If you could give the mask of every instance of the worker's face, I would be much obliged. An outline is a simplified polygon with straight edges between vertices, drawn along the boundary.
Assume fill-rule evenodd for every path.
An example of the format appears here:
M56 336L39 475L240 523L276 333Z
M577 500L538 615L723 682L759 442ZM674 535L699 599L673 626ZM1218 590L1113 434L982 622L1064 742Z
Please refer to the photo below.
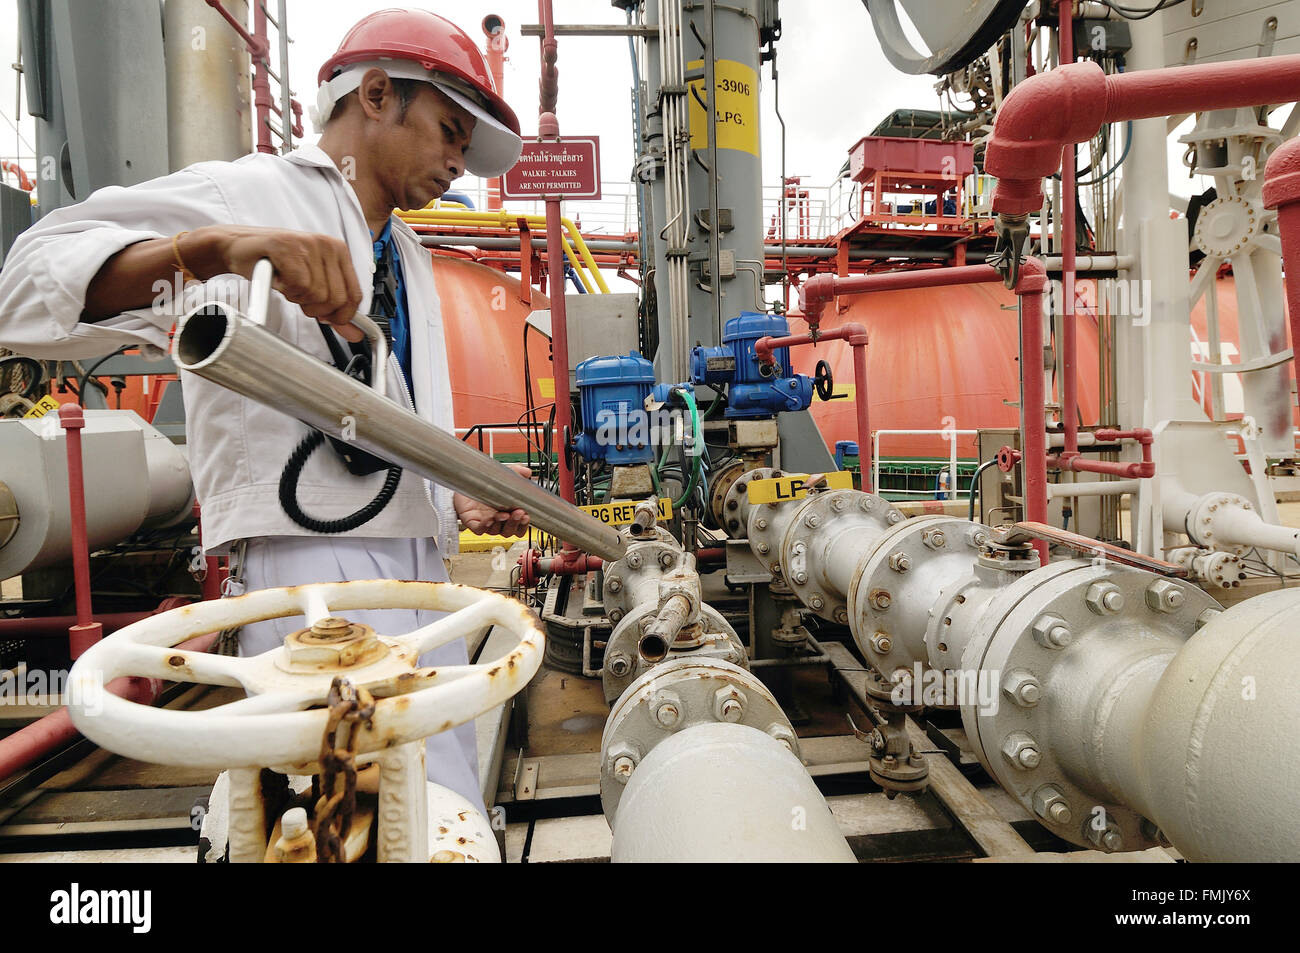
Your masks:
M464 150L468 147L475 122L474 117L431 85L420 82L403 115L395 92L389 84L379 113L375 139L374 164L397 208L419 210L448 191L453 181L465 172Z
M451 188L451 182L465 173L465 154L474 128L474 117L427 83L420 83L407 107L406 115L386 128L381 168L389 170L389 186L399 208L423 208Z

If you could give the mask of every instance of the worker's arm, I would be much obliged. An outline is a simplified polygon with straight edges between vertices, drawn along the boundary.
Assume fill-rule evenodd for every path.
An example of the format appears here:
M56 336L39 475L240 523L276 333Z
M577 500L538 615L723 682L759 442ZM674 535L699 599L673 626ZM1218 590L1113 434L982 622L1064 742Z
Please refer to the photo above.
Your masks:
M225 273L250 278L255 263L262 258L270 258L275 270L274 289L301 307L306 314L336 327L347 340L360 341L364 334L350 324L363 298L346 244L331 236L250 226L212 225L187 231L176 240L171 237L145 240L129 245L105 261L88 285L81 320L92 324L128 311L147 308L156 296L157 282L173 283L182 264L196 278L203 281Z

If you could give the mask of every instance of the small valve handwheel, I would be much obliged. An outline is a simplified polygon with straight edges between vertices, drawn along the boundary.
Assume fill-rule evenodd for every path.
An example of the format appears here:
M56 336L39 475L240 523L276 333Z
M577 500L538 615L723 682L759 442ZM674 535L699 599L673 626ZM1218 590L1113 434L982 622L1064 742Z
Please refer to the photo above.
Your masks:
M323 707L335 676L343 676L375 697L375 712L358 733L356 753L374 752L446 731L498 706L523 688L541 666L545 637L536 616L523 604L497 593L446 583L367 580L259 590L239 597L208 601L163 612L124 628L90 647L75 663L68 680L69 711L74 724L87 738L115 753L147 762L218 769L309 765L317 759L329 711ZM103 690L109 682L124 675L243 688L249 697L202 711L172 710L134 703ZM288 636L282 646L252 657L229 657L171 648L198 636L263 620L304 615L307 627ZM477 664L419 668L419 655L492 625L518 636L518 644L502 657ZM368 609L408 609L441 611L449 614L406 634L388 638L339 616L343 611Z
M820 400L828 401L834 398L834 380L831 367L827 361L823 359L818 361L816 366L813 380L816 393Z

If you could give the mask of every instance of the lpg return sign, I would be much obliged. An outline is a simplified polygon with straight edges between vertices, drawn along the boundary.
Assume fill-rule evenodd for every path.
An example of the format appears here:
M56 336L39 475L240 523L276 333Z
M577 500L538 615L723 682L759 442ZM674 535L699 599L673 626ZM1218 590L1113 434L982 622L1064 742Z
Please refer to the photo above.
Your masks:
M502 178L502 196L512 199L532 199L555 198L597 200L601 198L599 147L599 138L594 136L545 140L525 139L519 160Z

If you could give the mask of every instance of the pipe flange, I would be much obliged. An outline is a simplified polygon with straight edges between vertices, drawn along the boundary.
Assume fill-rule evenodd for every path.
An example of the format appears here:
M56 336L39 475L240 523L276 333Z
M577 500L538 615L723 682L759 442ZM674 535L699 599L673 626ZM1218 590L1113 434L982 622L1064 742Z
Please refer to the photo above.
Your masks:
M915 664L928 665L925 637L935 594L968 574L990 530L985 526L955 517L930 515L904 520L884 532L856 567L847 600L854 638L861 651L887 682L898 682L912 676Z
M750 514L757 507L748 500L748 488L753 481L778 478L784 475L784 471L768 467L760 467L740 474L725 491L722 507L723 514L720 524L731 538L745 538Z
M1197 248L1206 255L1221 258L1229 258L1247 248L1262 230L1264 218L1263 211L1242 196L1227 195L1218 198L1202 208L1198 216L1193 235L1193 241Z
M976 692L962 700L963 727L978 759L988 772L1049 830L1076 845L1109 851L1146 849L1162 843L1153 825L1135 810L1116 801L1120 795L1105 772L1092 767L1105 744L1103 725L1124 699L1128 683L1097 676L1097 671L1132 672L1125 662L1172 653L1198 630L1198 617L1219 605L1196 585L1113 563L1096 564L1082 559L1063 561L1026 576L989 602L975 623L979 635L969 643L962 659L962 671L978 673ZM1089 734L1064 716L1066 711L1095 713L1097 730Z
M734 629L717 610L706 604L701 604L699 621L685 628L681 634L685 637L667 647L661 656L657 651L643 652L642 637L656 618L657 604L643 603L630 611L615 628L606 645L601 676L606 703L612 705L632 682L655 666L688 656L694 658L718 658L748 670L749 663L746 647Z
M716 659L680 658L655 667L632 682L615 703L606 723L601 746L601 800L605 816L612 826L625 785L635 767L656 745L674 733L702 724L721 722L743 724L768 734L800 757L799 741L779 703L755 676L736 665ZM668 695L676 712L676 720L663 718L659 711Z
M1232 509L1253 511L1253 504L1243 496L1230 493L1208 493L1197 499L1188 512L1185 528L1190 539L1200 546L1216 551L1232 553L1238 556L1245 556L1253 547L1225 542L1215 524L1218 515Z
M633 542L622 558L604 566L602 596L606 614L612 622L616 623L623 619L636 604L646 602L658 603L658 582L665 575L675 570L686 555L680 545L670 536L653 540Z
M748 541L755 558L771 573L774 579L783 579L782 551L784 537L803 501L785 501L778 503L759 504L750 508L748 518Z
M710 512L717 527L726 529L725 505L728 492L746 470L746 465L743 461L737 460L729 464L717 473L712 475L709 482L710 486L709 506ZM739 525L742 536L745 522L741 521Z
M847 594L839 593L829 577L834 546L844 533L851 533L863 548L870 547L870 541L906 519L900 511L882 497L854 490L835 490L811 494L794 512L782 541L781 556L785 579L799 599L821 618L841 624L849 624Z

